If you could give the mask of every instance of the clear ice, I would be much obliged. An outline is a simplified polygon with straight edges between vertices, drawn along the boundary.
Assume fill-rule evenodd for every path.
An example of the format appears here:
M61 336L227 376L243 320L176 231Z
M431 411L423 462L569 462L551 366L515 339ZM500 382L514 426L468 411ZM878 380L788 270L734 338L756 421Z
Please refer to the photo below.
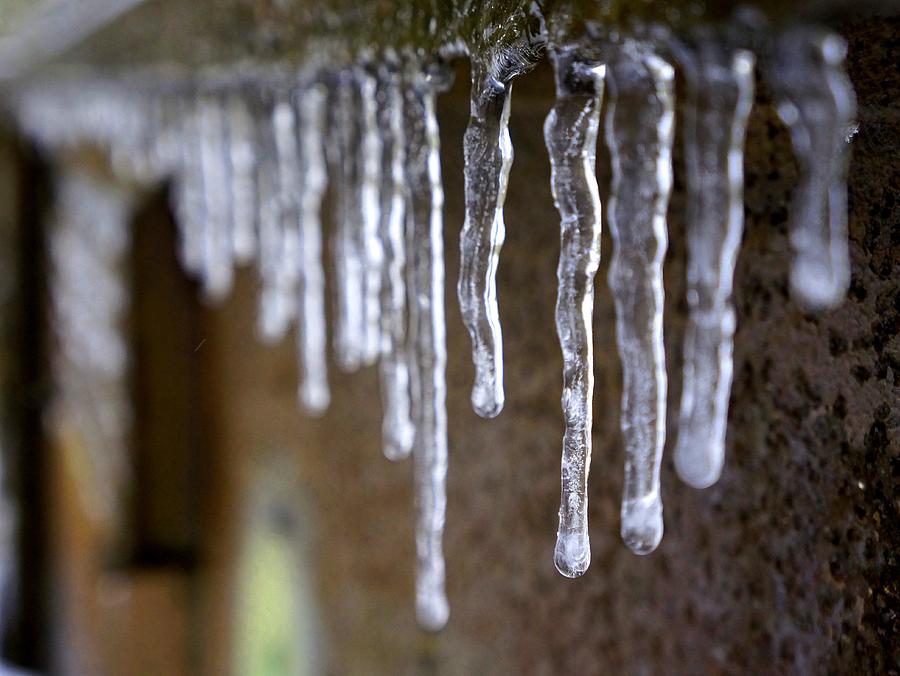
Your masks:
M404 280L406 261L406 209L404 109L400 67L397 63L388 63L380 70L378 84L378 126L382 144L379 236L384 259L381 286L381 337L380 384L382 391L383 417L382 433L384 454L388 459L397 460L408 457L412 449L414 430L410 416L409 371L406 323L406 286Z
M425 53L366 50L358 63L256 72L251 78L195 75L175 83L160 78L74 77L29 85L14 94L18 120L28 133L53 151L91 142L108 151L111 168L131 185L171 182L172 207L178 224L180 261L212 301L221 300L232 285L234 264L255 263L260 281L258 332L264 341L279 341L296 323L300 402L310 413L322 413L329 404L322 203L330 177L335 215L328 248L334 270L334 358L340 369L351 371L378 361L383 409L383 453L392 460L414 455L417 616L422 627L437 631L448 619L442 539L446 508L447 436L442 189L435 95L450 82L447 67L421 68ZM660 473L666 414L662 263L667 247L666 211L672 182L674 70L659 54L669 49L683 70L688 211L688 316L675 466L681 478L695 488L713 484L722 472L736 315L730 299L743 224L743 144L753 94L754 44L793 143L801 172L791 216L792 291L808 308L832 307L849 283L846 176L856 99L843 65L845 46L838 36L804 25L760 37L708 27L683 38L646 30L640 38L593 27L581 39L556 31L551 52L558 96L543 128L551 164L551 186L561 222L556 323L563 360L561 496L554 562L562 575L577 577L590 565L587 512L592 426L594 278L600 263L600 202L595 167L604 85L608 100L603 124L613 172L607 213L614 246L608 273L623 373L621 424L626 464L620 524L622 538L635 553L648 554L663 534ZM127 239L128 200L59 163L61 220L50 239L56 329L62 334L61 358L72 362L56 376L87 427L100 435L111 475L123 471L115 448L129 419L120 377L127 362L127 345L115 329L127 297L118 273ZM464 140L465 218L460 240L461 266L457 290L463 321L471 337L475 374L471 400L479 416L495 417L504 404L503 357L496 284L497 261L504 238L503 206L512 155L508 126L512 80L534 64L542 40L524 30L509 49L484 49L492 34L442 47L444 57L467 50L472 63L471 116ZM78 403L79 371L70 365L99 372L105 385ZM501 34L519 23L496 25Z
M475 374L471 397L473 409L480 416L490 418L499 414L504 404L502 340L496 289L496 275L500 251L505 238L503 207L513 155L513 149L508 130L513 73L494 72L488 64L475 59L472 63L470 118L464 137L465 219L460 238L460 272L458 284L458 296L462 317L471 338Z
M416 608L418 621L423 628L434 631L441 629L449 618L449 608L445 590L445 566L442 543L446 506L447 440L446 385L446 335L444 305L443 210L444 195L441 178L439 129L435 111L436 92L448 85L449 73L442 68L433 67L412 76L404 91L405 169L408 190L407 229L409 259L408 276L409 294L412 408L415 431L413 450L416 518L415 533L417 562L416 575Z
M743 229L743 153L746 125L753 99L754 81L754 56L748 51L735 49L708 36L694 44L681 46L677 52L686 85L684 111L684 148L687 172L687 274L689 314L685 333L682 396L674 460L678 475L695 488L706 488L718 480L723 466L728 408L732 376L733 338L736 320L731 298L736 260Z
M565 420L561 469L562 487L557 538L554 559L557 570L566 577L577 577L585 572L590 562L587 507L588 503L587 486L592 447L593 345L592 329L594 280L600 260L601 207L595 173L596 151L605 67L579 59L574 49L561 49L550 54L555 70L557 99L545 122L544 133L551 164L551 185L556 206L561 216L561 246L558 270L559 289L556 310L556 324L564 360L562 407Z
M648 554L654 550L664 534L660 490L660 468L665 435L666 395L667 382L662 326L663 294L662 264L667 246L666 213L672 181L671 149L674 123L673 68L644 43L625 40L607 65L608 104L605 131L611 159L612 181L608 207L608 220L614 244L608 282L616 305L617 340L623 373L621 424L625 453L625 468L620 531L625 544L637 554Z

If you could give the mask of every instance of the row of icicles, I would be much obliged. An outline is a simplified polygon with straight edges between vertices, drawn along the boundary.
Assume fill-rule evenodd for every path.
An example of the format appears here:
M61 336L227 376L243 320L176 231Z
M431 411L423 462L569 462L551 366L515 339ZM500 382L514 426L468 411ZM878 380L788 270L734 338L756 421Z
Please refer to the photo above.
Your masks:
M231 287L234 264L255 261L261 278L259 335L275 342L296 322L301 379L298 398L309 412L319 414L329 405L321 205L329 171L338 209L330 245L335 274L336 323L331 334L335 361L346 372L377 363L382 377L384 454L393 461L414 455L417 614L422 627L439 630L448 620L442 540L446 501L447 440L442 187L435 96L451 82L447 67L387 56L380 62L292 77L142 86L110 80L64 82L30 89L20 100L20 120L37 139L52 145L99 141L108 146L114 167L147 180L173 179L173 205L180 231L180 258L212 300L222 299ZM674 115L674 68L651 41L621 39L600 64L577 45L550 46L558 97L545 123L553 193L562 220L556 322L564 359L562 485L555 563L562 575L577 577L589 567L587 484L591 453L593 280L599 264L601 215L595 169L602 96L607 95L604 135L611 157L612 181L607 217L615 244L608 276L617 312L617 340L623 367L622 429L626 460L621 519L622 538L636 554L655 550L663 533L659 470L665 434L666 377L662 330L662 264L667 244L666 214L671 186ZM743 221L743 142L754 90L754 54L710 38L667 48L684 71L684 130L688 199L688 321L685 340L684 379L675 463L681 478L698 489L715 483L722 469L736 317L730 298ZM839 38L814 28L790 29L776 40L764 68L802 169L790 228L795 257L791 279L794 295L811 309L833 305L844 295L849 275L846 227L847 135L855 112L852 88L842 69L844 46ZM513 152L507 127L512 83L473 56L471 120L465 135L465 220L461 236L460 307L472 340L475 375L472 406L483 417L499 415L504 403L502 342L495 279L504 233L502 209Z

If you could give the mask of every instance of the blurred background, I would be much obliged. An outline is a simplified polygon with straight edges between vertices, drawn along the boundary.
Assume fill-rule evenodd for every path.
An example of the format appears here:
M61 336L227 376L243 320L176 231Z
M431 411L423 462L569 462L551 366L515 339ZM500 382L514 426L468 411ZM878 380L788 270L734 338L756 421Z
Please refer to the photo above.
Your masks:
M798 173L788 136L761 81L747 131L745 232L734 285L738 322L726 465L721 481L701 492L679 483L667 455L662 468L666 534L655 554L636 558L618 536L623 461L618 420L621 380L605 261L611 246L607 232L596 286L594 448L590 488L591 569L576 581L559 576L552 561L559 495L561 359L554 323L559 217L553 205L542 125L553 102L553 78L546 61L516 82L510 128L516 154L506 204L507 234L498 279L506 352L507 408L493 421L472 413L470 347L454 298L463 203L462 139L469 113L468 63L456 62L454 85L438 98L444 184L450 469L445 547L451 618L445 631L431 635L415 627L412 468L382 458L378 374L370 367L350 376L331 368L331 408L319 419L298 410L295 337L267 346L256 339L258 280L242 268L227 299L213 307L179 266L169 184L140 185L119 175L107 155L85 143L56 154L33 144L13 114L0 127L0 410L3 495L0 536L6 570L1 611L3 673L86 675L477 674L900 674L900 271L900 18L888 5L880 16L822 15L848 42L848 69L860 102L849 184L852 281L848 299L836 310L809 315L788 298L788 209ZM287 50L271 27L287 11L279 2L79 2L43 15L33 3L1 2L3 96L38 74L45 59L94 69L164 56L188 71L204 58L238 59L241 40ZM686 310L683 161L676 131L675 187L669 211L670 245L665 269L670 418L680 395L679 359ZM68 218L86 228L80 249L54 240L53 225ZM103 230L111 207L125 210L130 237ZM81 352L60 346L60 326L81 337ZM605 199L609 157L601 143L597 172ZM77 280L93 269L106 280L83 288ZM128 302L99 304L103 294L124 294ZM328 240L333 196L328 192L324 222Z

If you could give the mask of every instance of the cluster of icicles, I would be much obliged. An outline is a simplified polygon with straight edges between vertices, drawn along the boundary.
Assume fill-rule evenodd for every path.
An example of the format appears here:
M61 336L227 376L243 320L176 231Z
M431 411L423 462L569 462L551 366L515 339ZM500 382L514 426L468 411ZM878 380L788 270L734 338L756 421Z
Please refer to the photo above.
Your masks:
M379 363L383 396L383 453L393 461L414 455L417 617L424 628L438 629L448 620L442 541L446 502L447 440L442 187L435 97L451 81L446 66L390 54L344 69L290 76L147 86L108 81L36 89L22 99L20 119L44 142L106 141L115 165L134 177L172 177L182 262L201 280L209 299L221 299L230 288L234 264L255 261L261 278L259 332L267 341L279 340L296 322L301 379L298 399L313 414L328 407L323 249L320 209L329 172L338 210L330 243L335 272L336 324L332 335L335 360L344 371ZM671 188L675 61L684 70L684 136L687 165L689 317L685 341L684 380L675 462L679 475L694 487L714 484L722 470L735 322L730 296L743 219L743 142L754 89L754 54L715 38L667 44L665 51L652 41L621 38L599 60L577 45L550 45L558 96L545 124L554 198L562 220L556 324L564 359L562 485L555 563L562 575L577 577L589 567L587 488L591 452L593 279L599 267L601 215L595 167L602 98L606 89L605 139L611 156L612 178L607 218L615 243L608 274L617 312L617 340L623 367L622 429L626 461L620 526L624 542L639 555L654 551L663 534L659 473L665 433L666 376L662 329L662 264L667 244L666 212ZM828 307L843 297L849 274L846 229L847 131L855 114L852 87L842 69L844 49L841 39L816 29L796 27L777 38L764 64L782 119L790 129L801 172L791 226L795 256L791 289L809 307ZM465 220L461 236L460 307L472 340L475 375L471 404L480 416L497 416L504 404L502 342L495 277L504 236L503 205L513 152L507 127L513 76L473 56L471 120L465 136Z

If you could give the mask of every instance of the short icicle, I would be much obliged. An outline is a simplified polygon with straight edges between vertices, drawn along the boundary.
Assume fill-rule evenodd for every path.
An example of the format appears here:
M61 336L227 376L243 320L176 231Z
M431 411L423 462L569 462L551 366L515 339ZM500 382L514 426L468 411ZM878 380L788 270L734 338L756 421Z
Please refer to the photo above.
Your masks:
M321 206L327 178L322 140L324 135L327 92L322 84L314 84L299 93L297 102L299 129L299 148L303 171L298 191L300 203L299 224L301 271L299 307L298 347L302 377L299 389L299 401L312 414L321 414L327 409L330 399L326 361L326 341L325 284L322 257Z
M676 470L683 481L696 488L706 488L718 480L723 466L728 409L732 377L733 337L736 319L731 299L735 266L743 229L743 153L747 119L753 102L754 78L754 57L750 52L734 49L708 36L694 44L677 49L686 81L684 147L687 170L688 213L687 232L688 261L687 276L689 314L685 333L683 379L678 435L674 458Z
M219 96L203 95L198 102L198 117L200 137L201 167L205 208L203 268L204 293L208 300L215 303L221 302L231 289L233 278L233 251L231 237L232 227L230 177L230 163L227 155L229 150L223 104Z
M362 240L361 245L364 263L364 334L362 360L365 365L375 364L379 356L381 345L380 304L380 290L384 255L379 234L381 204L379 199L381 166L382 142L378 128L376 91L377 81L368 68L360 67L355 70L360 93L361 136L358 148L361 177L359 188L359 202Z
M233 204L233 256L238 263L250 262L256 253L256 229L257 199L255 183L256 161L255 139L252 119L244 96L238 92L229 96L228 111L228 120L231 172L231 189Z
M478 415L488 418L498 416L504 404L502 339L496 288L496 275L500 252L505 238L503 207L513 155L513 149L508 130L512 84L512 78L494 73L488 63L473 58L470 118L464 138L465 219L460 238L460 275L458 285L458 295L463 320L471 337L475 373L471 397L473 408Z
M415 434L413 449L415 478L416 601L418 623L426 630L438 631L447 623L449 612L445 589L445 567L442 542L446 508L447 437L446 390L446 338L444 304L443 228L442 211L444 198L441 179L438 123L435 112L436 93L448 77L444 70L432 69L427 74L414 72L404 94L405 161L408 196L407 222L410 260L408 267L412 399Z
M359 247L363 227L360 221L359 185L362 178L359 163L360 129L354 112L359 110L358 88L352 71L343 71L337 74L330 106L331 136L328 147L336 194L337 210L331 246L335 269L336 311L334 342L335 357L339 367L346 372L353 372L362 365L365 351L365 318L364 314L365 284L365 252Z
M382 394L383 415L382 434L384 455L392 461L408 457L412 447L414 431L410 417L409 374L406 339L406 291L403 274L406 262L405 239L405 196L404 167L405 161L403 103L399 72L395 67L388 65L381 70L378 86L378 120L379 134L382 140L381 201L379 233L384 259L381 287L381 335L380 382Z
M612 183L607 213L614 246L608 281L615 303L617 319L617 341L623 369L623 392L621 422L625 452L624 486L621 513L621 533L625 544L637 554L646 554L654 550L664 534L660 490L660 467L665 435L666 391L667 386L662 326L663 298L662 264L667 246L666 211L672 183L671 149L674 121L673 68L643 43L625 40L607 66L609 97L605 129L611 159Z
M843 66L847 46L840 37L823 30L803 26L786 31L776 39L775 52L768 69L779 115L789 129L801 174L791 213L791 241L795 254L791 275L791 289L795 297L810 309L821 309L836 306L843 298L850 283L850 270L847 227L847 178L849 146L846 139L856 112L856 102L853 88Z
M204 253L205 229L207 220L202 163L202 149L199 117L194 95L188 95L178 101L180 113L178 122L181 142L176 160L177 176L174 185L173 206L179 233L178 253L181 264L188 273L194 275L202 275L204 267Z
M592 445L593 346L592 341L593 285L600 258L601 208L595 172L596 152L604 68L580 59L573 48L551 51L556 77L556 102L545 121L544 132L551 163L551 182L555 203L561 217L561 245L558 273L559 288L556 309L556 323L564 361L562 407L566 425L563 443L561 470L562 488L554 562L558 571L566 577L578 577L586 571L590 563L590 546L588 534L587 487Z

